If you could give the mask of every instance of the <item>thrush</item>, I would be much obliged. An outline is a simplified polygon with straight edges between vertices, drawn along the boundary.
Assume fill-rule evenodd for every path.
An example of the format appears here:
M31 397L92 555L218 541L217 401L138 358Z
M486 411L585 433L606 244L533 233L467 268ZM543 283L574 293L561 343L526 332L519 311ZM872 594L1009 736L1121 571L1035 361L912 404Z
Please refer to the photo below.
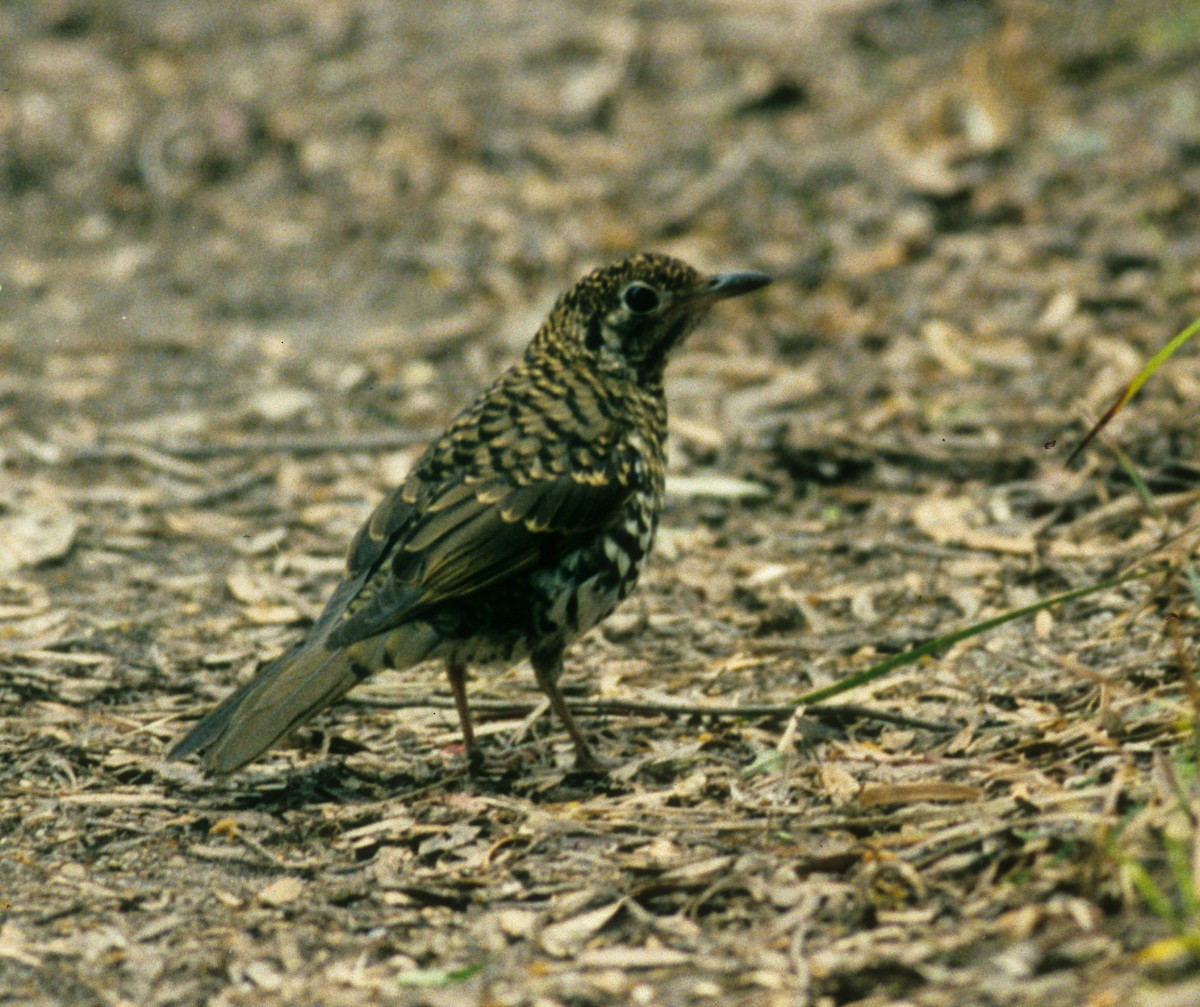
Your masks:
M737 272L706 276L677 258L642 253L590 273L559 298L521 359L478 396L423 453L405 480L380 503L350 544L344 576L304 640L219 704L171 749L171 759L199 753L206 771L227 775L256 758L286 734L380 668L402 669L427 659L443 659L470 766L479 765L466 691L467 665L530 660L538 684L574 743L575 763L582 771L602 768L569 710L559 686L566 646L610 614L633 588L652 544L663 503L667 414L663 383L666 360L719 300L749 293L771 282L762 272Z

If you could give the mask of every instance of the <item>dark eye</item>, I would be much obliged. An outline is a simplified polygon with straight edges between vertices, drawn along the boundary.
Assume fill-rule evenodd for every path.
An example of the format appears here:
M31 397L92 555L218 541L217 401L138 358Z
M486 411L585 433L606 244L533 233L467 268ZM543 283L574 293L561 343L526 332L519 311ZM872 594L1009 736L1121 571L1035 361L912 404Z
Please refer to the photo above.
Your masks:
M655 310L660 305L660 298L658 294L652 287L639 283L632 283L624 291L623 298L625 306L631 311L638 314L648 313Z

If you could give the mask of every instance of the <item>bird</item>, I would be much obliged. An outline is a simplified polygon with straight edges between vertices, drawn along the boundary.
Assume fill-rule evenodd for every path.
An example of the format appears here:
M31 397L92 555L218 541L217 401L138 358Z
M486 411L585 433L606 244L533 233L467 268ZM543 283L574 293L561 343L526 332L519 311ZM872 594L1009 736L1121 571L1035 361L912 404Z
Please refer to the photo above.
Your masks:
M757 291L772 280L760 271L705 274L674 257L646 251L592 271L559 297L522 357L456 417L415 462L406 477L378 505L349 545L344 574L306 636L208 713L170 750L171 760L199 754L204 772L221 777L243 767L380 668L404 669L431 658L444 662L469 768L481 768L466 691L468 665L512 664L528 657L538 684L573 743L576 770L603 774L605 767L570 713L559 686L567 646L610 614L634 587L651 547L664 501L667 419L663 377L668 358L719 301Z

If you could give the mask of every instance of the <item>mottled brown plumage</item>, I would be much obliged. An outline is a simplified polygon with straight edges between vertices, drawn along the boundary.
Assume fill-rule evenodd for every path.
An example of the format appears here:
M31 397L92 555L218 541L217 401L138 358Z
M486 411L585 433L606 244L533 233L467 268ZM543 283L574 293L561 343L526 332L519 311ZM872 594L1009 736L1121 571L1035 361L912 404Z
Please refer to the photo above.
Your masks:
M566 645L608 615L633 587L650 547L662 505L667 417L662 382L666 358L718 300L760 289L770 278L750 272L705 277L681 261L645 253L590 273L560 298L523 357L475 400L425 452L404 482L383 500L350 545L344 578L306 639L221 703L173 748L172 758L200 752L205 769L218 775L238 769L380 667L402 668L432 657L444 659L470 760L477 754L464 687L467 663L531 659L537 680L574 742L577 766L593 770L600 765L571 716L557 684Z

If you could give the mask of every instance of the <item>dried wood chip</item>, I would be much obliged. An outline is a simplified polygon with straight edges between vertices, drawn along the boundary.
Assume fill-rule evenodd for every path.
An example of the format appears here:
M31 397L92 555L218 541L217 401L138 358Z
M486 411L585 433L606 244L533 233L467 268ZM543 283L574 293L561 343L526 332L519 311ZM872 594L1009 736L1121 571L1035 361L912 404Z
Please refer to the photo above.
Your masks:
M284 605L260 604L247 605L243 612L248 621L256 625L286 625L294 623L302 618L300 611L293 605Z
M703 498L738 500L756 500L768 498L772 492L769 488L760 484L714 473L688 475L674 474L667 477L666 492L668 496L682 499Z
M856 797L862 789L862 785L853 775L837 765L829 763L823 763L819 768L819 779L825 793L837 804L844 804Z
M260 902L273 907L282 907L299 899L304 892L305 884L300 878L293 876L284 876L275 880L257 893L256 897Z
M113 659L110 654L91 653L76 651L68 651L48 650L32 648L15 650L10 652L30 660L45 662L53 662L77 665L83 667L94 667L106 664L112 663Z
M0 961L4 959L35 968L41 965L41 961L30 946L21 928L15 922L7 921L0 925Z
M736 859L730 855L721 855L700 860L674 868L667 872L664 877L678 884L685 885L691 885L707 883L724 874Z
M182 805L183 801L150 792L141 792L115 793L84 793L63 795L60 799L63 803L78 806L105 807L153 807L176 808Z
M418 847L418 855L423 857L431 854L454 850L465 845L475 839L480 833L480 827L464 823L457 823L445 831L441 831L424 839Z
M388 817L347 831L342 834L342 838L354 844L364 840L372 840L381 836L398 837L407 834L415 825L414 819L405 813Z
M242 555L249 556L261 555L275 551L287 539L288 531L286 527L281 526L261 532L247 539L234 539L233 545L236 551Z
M539 936L539 943L546 952L555 957L566 958L577 954L585 942L601 930L622 908L624 900L617 900L606 905L544 928Z
M917 528L940 545L954 544L977 550L1016 555L1030 555L1035 551L1036 541L1032 532L1010 534L971 526L968 517L982 514L979 504L966 497L953 498L938 496L921 501L912 508L912 519Z
M665 947L609 947L603 948L586 949L577 956L576 963L585 968L642 969L667 968L689 964L695 959L695 955Z
M921 338L933 355L946 370L958 377L965 378L971 376L974 370L972 351L973 344L966 335L954 326L942 320L931 319L922 326L920 332Z
M261 989L270 992L276 991L282 986L284 978L269 961L257 960L242 966L242 973L255 985Z
M533 911L514 908L503 908L492 914L492 918L502 931L511 938L528 939L533 933L539 915Z
M223 543L229 543L239 537L247 538L255 532L256 528L247 520L213 510L196 510L174 509L166 512L163 516L164 523L173 534L187 539L206 539Z
M184 917L177 913L167 913L153 919L132 934L132 940L139 943L151 941L165 934L169 934L187 924Z
M282 422L312 409L317 401L315 394L306 389L284 386L261 389L251 397L248 404L251 410L269 422Z
M892 804L908 805L921 802L944 803L964 803L982 800L983 792L978 788L961 784L930 782L928 783L873 785L864 787L858 797L858 802L866 808Z
M0 515L0 573L10 573L23 568L33 567L61 560L70 552L80 528L79 521L61 505L44 499L34 502L30 501L20 504L25 509L6 515Z

